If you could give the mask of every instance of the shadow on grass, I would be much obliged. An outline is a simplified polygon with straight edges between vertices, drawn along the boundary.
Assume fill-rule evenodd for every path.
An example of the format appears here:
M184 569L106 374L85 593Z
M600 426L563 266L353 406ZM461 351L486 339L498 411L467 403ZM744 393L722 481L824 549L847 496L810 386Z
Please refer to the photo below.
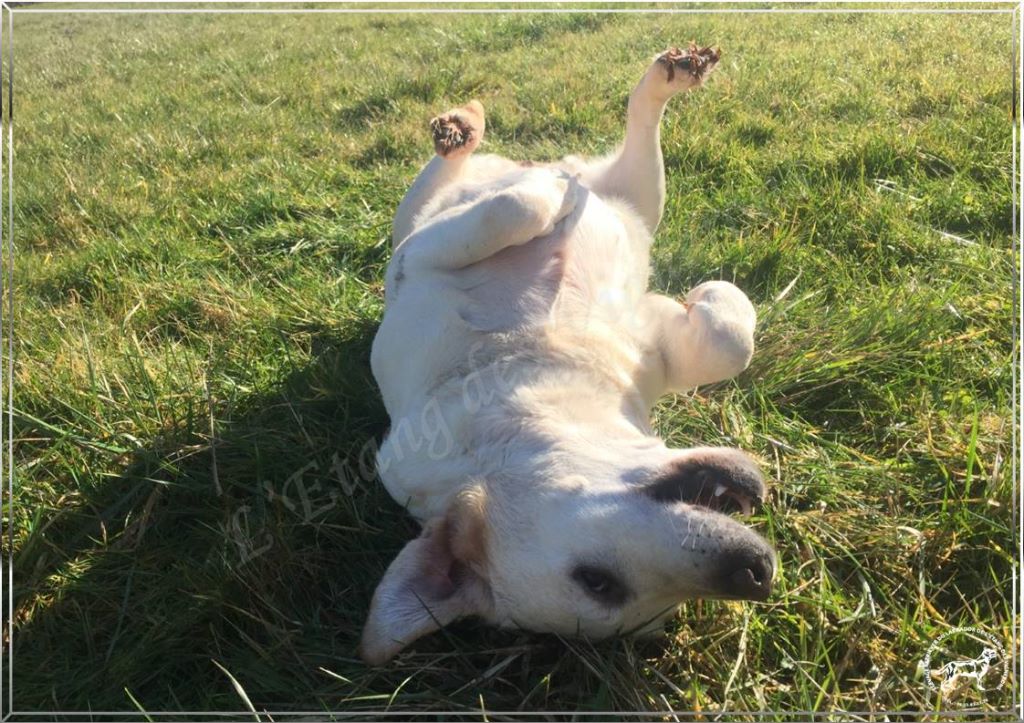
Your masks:
M314 331L315 360L291 372L272 392L219 405L213 445L205 412L191 424L168 430L158 442L127 457L121 473L91 487L71 478L63 481L68 491L79 489L75 504L38 514L33 532L15 555L14 706L21 711L240 710L245 706L219 665L237 680L258 709L371 710L377 709L474 710L486 693L489 707L550 709L551 677L560 671L572 687L573 709L608 709L609 684L587 671L629 666L625 655L609 655L620 643L567 646L555 638L492 630L469 620L424 640L387 670L370 669L356 658L355 649L372 592L392 557L418 530L411 518L391 501L373 474L372 454L388 423L367 363L375 324L365 323L337 339L336 332ZM40 430L22 429L19 436L41 436ZM412 675L416 682L394 695Z
M22 710L130 709L126 688L146 709L240 707L210 660L216 660L261 694L286 699L311 688L317 665L353 655L360 622L355 612L365 610L377 576L399 543L416 529L371 478L350 472L361 448L383 432L387 422L367 364L374 326L367 323L345 339L317 336L317 358L307 366L293 370L274 392L230 404L220 412L213 445L200 414L192 426L169 429L156 444L132 454L120 475L90 486L68 478L65 488L78 491L77 504L41 515L35 532L15 555L15 608L22 612L14 637L16 708ZM45 597L28 609L25 604L41 592Z

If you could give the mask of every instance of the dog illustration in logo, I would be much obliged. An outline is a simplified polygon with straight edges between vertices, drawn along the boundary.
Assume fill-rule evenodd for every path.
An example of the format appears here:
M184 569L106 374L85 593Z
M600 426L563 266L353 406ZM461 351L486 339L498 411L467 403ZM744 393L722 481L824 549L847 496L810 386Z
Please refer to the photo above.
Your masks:
M973 680L977 690L984 691L983 681L992 665L1000 656L994 648L986 647L978 658L952 661L938 669L930 671L931 676L937 680L941 680L940 691L945 695L959 689L967 680Z

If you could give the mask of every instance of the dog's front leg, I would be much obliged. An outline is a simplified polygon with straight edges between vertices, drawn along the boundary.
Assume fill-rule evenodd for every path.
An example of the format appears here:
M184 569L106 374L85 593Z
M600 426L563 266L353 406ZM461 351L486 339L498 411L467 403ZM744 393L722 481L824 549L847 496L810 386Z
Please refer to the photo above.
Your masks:
M756 321L756 313L747 296L730 282L712 280L692 289L683 304L664 296L649 294L644 298L644 309L649 320L650 341L656 348L663 367L665 385L661 391L682 390L731 378L744 370L749 364L754 348L753 334Z
M412 234L395 253L405 258L395 266L409 268L458 269L483 260L510 246L520 245L551 232L556 224L573 210L582 194L581 186L575 177L545 169L525 172L522 180L507 188L446 211Z

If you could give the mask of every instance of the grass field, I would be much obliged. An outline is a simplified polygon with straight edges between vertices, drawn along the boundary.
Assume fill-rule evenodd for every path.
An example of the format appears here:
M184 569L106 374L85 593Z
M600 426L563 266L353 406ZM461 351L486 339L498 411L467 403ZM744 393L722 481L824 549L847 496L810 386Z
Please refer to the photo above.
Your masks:
M932 640L953 626L979 625L1013 648L1012 572L1017 563L1011 410L1014 348L1011 16L888 15L116 16L33 15L17 10L15 32L14 500L2 508L14 556L14 708L18 710L222 710L265 709L494 711L912 711L940 707L917 666ZM755 521L781 554L777 592L768 604L685 604L665 641L591 643L491 630L470 620L421 641L386 669L367 669L354 654L369 598L384 569L416 527L366 470L366 448L388 425L367 360L380 312L392 212L430 149L428 118L473 96L489 109L486 150L531 159L608 151L620 138L627 94L654 53L692 39L723 46L724 60L704 91L671 106L663 131L670 198L654 251L654 287L677 296L704 279L729 278L747 292L759 311L758 349L750 369L735 380L660 404L655 426L672 444L736 444L757 456L772 479L771 501ZM1011 705L1013 674L1004 686L975 702L992 711Z

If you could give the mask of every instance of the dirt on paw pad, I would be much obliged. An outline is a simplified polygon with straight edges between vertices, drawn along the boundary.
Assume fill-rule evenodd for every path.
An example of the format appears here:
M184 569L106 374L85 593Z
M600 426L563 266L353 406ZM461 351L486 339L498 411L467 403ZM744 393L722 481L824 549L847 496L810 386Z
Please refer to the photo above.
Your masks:
M466 121L455 114L447 114L433 119L430 124L436 153L443 157L467 145L473 138L474 128Z
M709 46L701 48L691 41L685 51L679 48L671 48L658 58L659 62L666 66L669 82L674 81L676 69L687 72L695 78L700 79L718 62L721 56L721 48L713 48Z

